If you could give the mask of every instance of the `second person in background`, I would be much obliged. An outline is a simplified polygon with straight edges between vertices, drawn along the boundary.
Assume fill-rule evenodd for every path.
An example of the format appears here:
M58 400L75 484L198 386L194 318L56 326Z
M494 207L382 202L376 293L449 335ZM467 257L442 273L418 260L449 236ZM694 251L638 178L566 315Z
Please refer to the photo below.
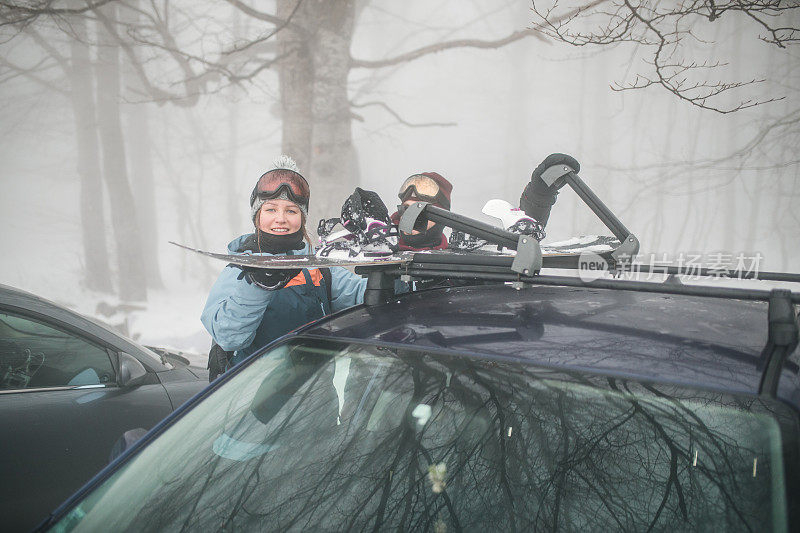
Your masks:
M411 175L400 186L398 197L402 203L398 207L398 211L391 215L392 222L397 226L403 213L408 206L419 201L428 202L441 208L450 210L451 200L452 184L442 176L434 171ZM399 249L407 251L434 250L448 249L448 238L443 234L444 226L428 220L427 228L422 231L414 230L411 235L402 233L399 234Z

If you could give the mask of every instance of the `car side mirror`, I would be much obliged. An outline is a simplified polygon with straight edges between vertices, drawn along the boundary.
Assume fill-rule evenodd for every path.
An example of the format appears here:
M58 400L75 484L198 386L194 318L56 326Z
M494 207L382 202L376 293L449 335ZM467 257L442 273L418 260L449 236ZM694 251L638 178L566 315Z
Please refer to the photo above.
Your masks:
M122 387L133 386L139 384L147 374L147 371L140 361L128 353L120 352L119 355L119 367L118 384Z

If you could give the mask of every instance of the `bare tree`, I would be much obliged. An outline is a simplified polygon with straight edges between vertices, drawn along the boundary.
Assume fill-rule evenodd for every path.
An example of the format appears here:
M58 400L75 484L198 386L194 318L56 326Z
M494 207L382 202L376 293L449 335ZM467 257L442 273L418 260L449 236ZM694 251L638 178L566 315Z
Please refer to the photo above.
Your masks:
M634 81L617 82L611 89L621 91L659 86L682 100L700 108L727 113L781 99L781 95L761 98L745 98L728 105L720 101L722 96L736 90L765 80L756 78L744 80L719 81L713 78L726 62L698 60L697 48L708 44L706 33L711 25L728 23L736 18L748 19L757 30L749 32L765 42L782 49L800 42L800 27L797 23L798 3L768 0L746 1L737 0L676 2L660 2L652 0L615 0L587 3L577 8L563 7L556 0L549 3L533 1L533 11L537 15L543 33L562 42L575 46L605 46L621 44L638 46L642 51L648 69L636 72Z
M315 211L324 212L338 207L342 193L360 182L352 134L352 121L360 118L352 109L367 106L376 106L393 115L399 123L410 127L452 125L447 123L416 124L403 118L384 101L350 101L348 77L353 69L380 69L402 65L429 55L458 48L496 49L527 37L540 35L533 29L521 29L498 39L454 39L431 43L394 57L371 60L351 57L350 49L359 14L369 2L359 1L321 2L314 0L278 0L274 12L266 11L239 0L227 0L232 7L247 17L258 32L245 39L237 37L219 38L219 32L229 33L231 29L216 22L218 13L203 14L170 3L158 4L119 3L119 10L137 10L142 17L134 25L122 16L112 21L99 10L91 10L100 18L110 35L118 39L123 51L136 68L144 98L186 106L193 106L201 93L218 91L232 84L260 85L273 91L270 76L276 76L282 123L282 150L294 156L314 181L315 201L312 205ZM37 11L40 16L60 16L48 2L32 7L8 3L5 8L21 19L32 22ZM163 77L165 63L178 67L179 76ZM148 49L150 62L136 60L136 48ZM184 24L199 16L207 16L208 24ZM193 44L203 42L200 53Z
M145 258L144 266L148 288L159 288L163 286L160 270L158 228L158 210L156 206L155 179L151 149L150 128L150 104L133 102L125 108L125 117L128 134L125 138L130 157L130 181L135 202L138 226L141 237L142 252ZM143 94L145 90L141 85L141 78L134 73L141 60L134 49L132 56L123 57L122 66L123 93ZM132 10L120 12L120 20L131 26L138 24L141 15L136 11ZM129 0L134 7L138 4L138 0Z
M110 199L112 225L115 238L119 280L119 295L124 300L147 300L147 287L144 260L133 193L131 189L126 162L126 154L123 139L120 109L120 49L112 33L101 23L100 28L101 44L98 48L98 61L96 66L98 99L97 103L99 132L102 146L104 176ZM97 9L103 11L102 17L116 18L116 5L109 4Z
M83 283L86 288L103 292L112 292L111 272L109 268L107 238L105 234L102 172L100 166L100 151L97 133L96 100L90 51L86 44L88 36L86 20L77 14L86 11L80 8L60 10L59 16L71 35L67 50L58 47L48 35L42 34L33 23L32 13L10 11L0 8L0 23L6 43L17 38L36 44L31 50L37 50L43 56L34 67L23 67L6 58L0 60L5 71L25 77L53 94L68 97L74 117L77 167L77 173L80 183L80 212L83 253Z
M360 13L370 2L352 0L321 2L317 0L277 0L274 10L240 0L228 0L228 4L242 15L252 30L247 37L232 35L218 4L208 7L195 4L117 2L118 16L112 20L100 9L72 9L67 12L74 16L97 17L110 38L116 39L139 81L137 89L143 99L192 107L202 94L219 91L231 85L250 86L276 95L280 105L283 151L294 156L313 181L315 200L312 204L313 214L329 213L339 208L342 196L360 182L352 131L352 120L364 120L354 110L369 106L384 110L406 127L445 126L453 123L416 123L401 116L387 102L373 99L364 94L352 95L349 78L354 69L378 71L398 67L431 55L458 49L497 49L529 37L543 38L536 28L527 28L528 20L521 20L520 29L496 38L457 38L439 37L396 56L371 59L352 57L350 49ZM32 25L42 18L59 21L67 11L57 2L5 2L0 8L9 20ZM136 11L137 17L125 15Z
M69 64L70 96L75 119L78 166L81 187L81 224L85 263L85 283L87 288L108 292L112 290L105 230L103 204L104 206L102 175L100 167L100 156L97 132L95 92L88 47L84 44L86 40L86 21L80 17L75 17L72 23L72 29L75 33L75 38L70 41L70 60Z

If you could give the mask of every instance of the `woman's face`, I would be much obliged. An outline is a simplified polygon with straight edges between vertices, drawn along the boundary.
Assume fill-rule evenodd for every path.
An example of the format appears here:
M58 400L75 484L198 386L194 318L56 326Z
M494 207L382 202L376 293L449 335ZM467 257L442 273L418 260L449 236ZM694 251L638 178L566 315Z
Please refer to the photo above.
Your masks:
M302 213L299 207L294 203L288 200L280 199L273 200L268 200L261 206L258 222L258 226L260 230L266 233L277 235L284 235L296 232L302 227Z

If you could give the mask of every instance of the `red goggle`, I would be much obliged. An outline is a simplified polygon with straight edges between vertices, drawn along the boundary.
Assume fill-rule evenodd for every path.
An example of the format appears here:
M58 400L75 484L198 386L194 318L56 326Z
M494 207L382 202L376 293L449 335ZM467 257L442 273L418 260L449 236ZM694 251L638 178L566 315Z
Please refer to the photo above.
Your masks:
M278 169L267 172L261 177L252 191L250 200L251 206L255 201L256 197L262 200L274 199L285 193L288 199L298 204L307 206L310 198L310 188L308 183L304 177L298 173L294 171L286 169Z

